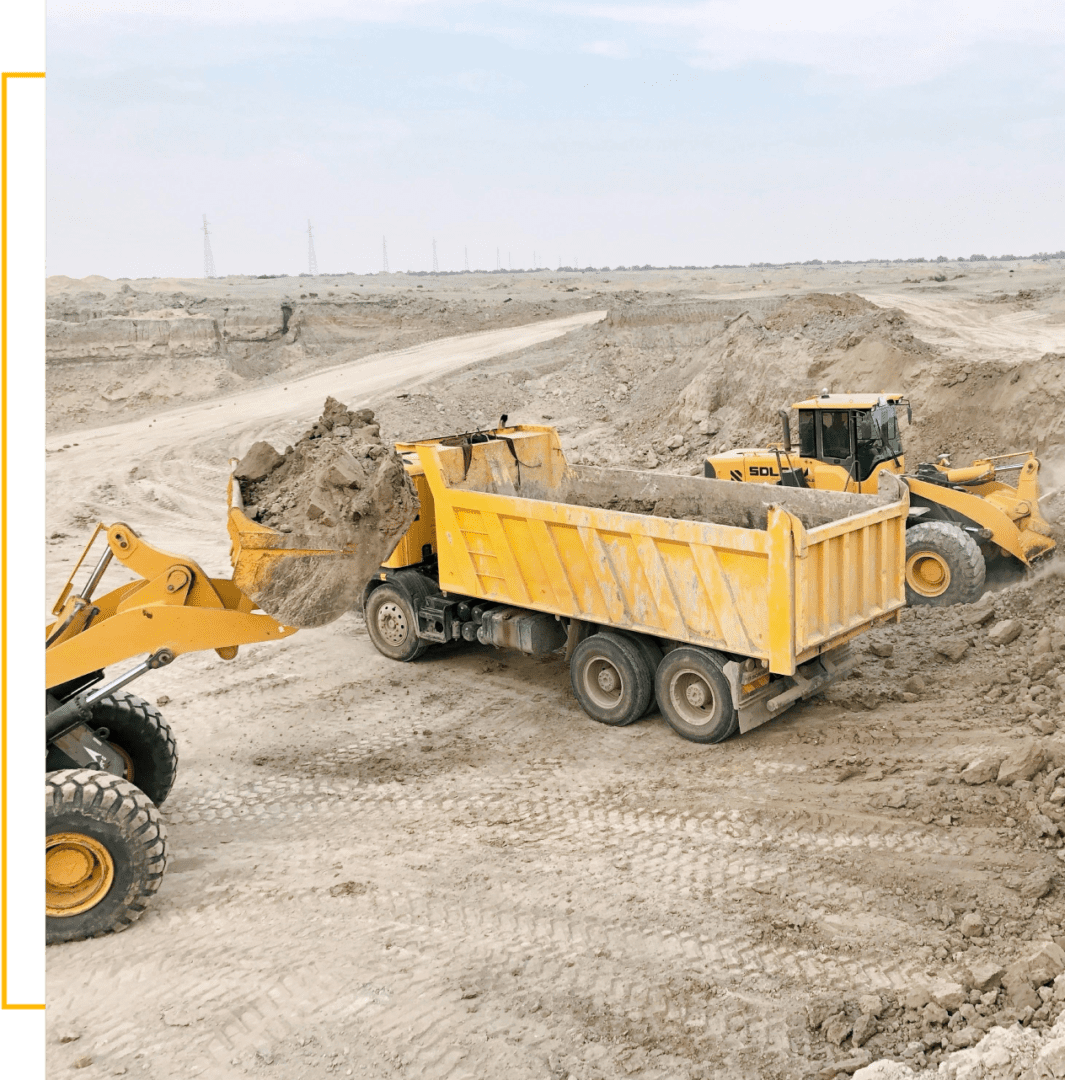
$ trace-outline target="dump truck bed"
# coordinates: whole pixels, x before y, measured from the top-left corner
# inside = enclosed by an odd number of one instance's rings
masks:
[[[765,661],[771,673],[793,675],[799,665],[840,644],[903,607],[907,491],[893,476],[875,496],[746,485],[637,471],[569,465],[553,428],[528,426],[508,429],[477,439],[438,439],[403,446],[420,491],[424,524],[433,518],[440,588],[446,592],[536,610]]]

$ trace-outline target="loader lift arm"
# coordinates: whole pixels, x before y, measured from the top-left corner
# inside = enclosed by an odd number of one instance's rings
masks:
[[[241,644],[285,638],[296,631],[253,609],[255,605],[230,580],[210,578],[195,561],[154,548],[122,522],[110,526],[98,525],[52,610],[56,620],[46,627],[46,738],[78,765],[123,775],[122,762],[116,752],[89,726],[93,705],[149,671],[163,667],[184,653],[212,648],[224,659],[234,659]],[[114,559],[139,577],[94,600],[95,590]],[[107,544],[81,592],[75,594],[73,580],[102,532]],[[147,657],[103,685],[92,688],[102,677],[104,668],[142,654]]]

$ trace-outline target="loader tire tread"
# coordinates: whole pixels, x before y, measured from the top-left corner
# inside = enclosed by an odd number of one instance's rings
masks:
[[[986,571],[985,559],[975,540],[960,526],[946,521],[931,521],[921,523],[906,530],[906,555],[908,572],[911,558],[920,550],[929,550],[941,557],[950,566],[951,582],[944,592],[937,596],[924,595],[912,588],[909,579],[906,584],[907,604],[939,607],[974,603],[983,594]]]
[[[161,814],[145,793],[125,779],[105,772],[78,768],[46,773],[46,836],[69,832],[85,834],[104,844],[114,862],[114,880],[109,892],[94,906],[76,915],[46,917],[46,944],[83,940],[123,931],[140,918],[162,882],[168,860],[167,837]]]
[[[156,806],[161,806],[170,794],[177,775],[178,755],[176,739],[170,726],[157,708],[134,694],[120,690],[107,695],[92,706],[92,723],[95,728],[106,727],[110,733],[107,741],[123,750],[133,761],[133,775],[124,777],[141,789]],[[47,768],[60,768],[69,763],[65,756],[51,748]]]

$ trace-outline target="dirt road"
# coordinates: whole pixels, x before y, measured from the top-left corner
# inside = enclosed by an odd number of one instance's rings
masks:
[[[224,530],[225,486],[229,458],[240,457],[253,441],[267,438],[282,447],[296,438],[319,413],[328,394],[352,406],[364,406],[387,390],[416,386],[448,372],[549,341],[602,319],[606,312],[597,311],[510,328],[456,336],[401,350],[376,354],[284,383],[158,413],[152,418],[53,436],[45,441],[48,455],[48,533],[69,525],[83,526],[104,516],[109,520],[124,516],[136,529],[166,545],[186,544],[207,569],[223,573],[228,541]]]

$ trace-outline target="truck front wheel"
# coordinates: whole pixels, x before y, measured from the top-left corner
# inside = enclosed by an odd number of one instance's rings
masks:
[[[738,719],[728,680],[709,651],[694,646],[682,646],[668,652],[657,669],[655,687],[659,708],[669,724],[679,735],[693,742],[718,743],[738,731]]]
[[[405,662],[415,660],[427,650],[430,643],[418,637],[417,606],[433,592],[428,581],[415,572],[401,572],[392,580],[381,584],[370,593],[365,604],[364,612],[367,631],[374,646],[383,655],[391,659]]]
[[[949,522],[931,521],[916,525],[906,531],[906,596],[908,604],[943,607],[952,605],[973,603],[982,595],[986,570],[984,558],[974,539],[962,528]]]

